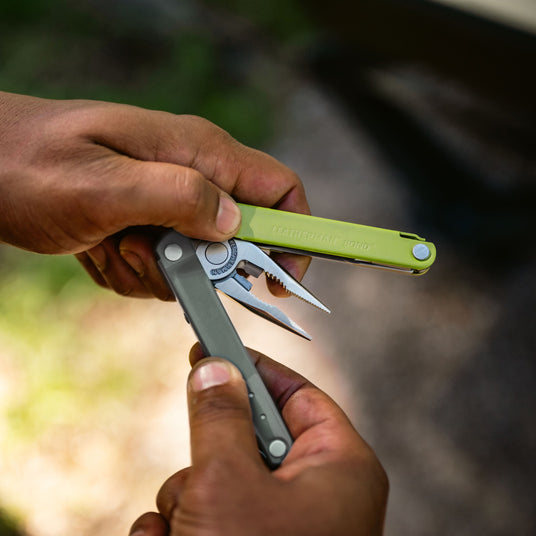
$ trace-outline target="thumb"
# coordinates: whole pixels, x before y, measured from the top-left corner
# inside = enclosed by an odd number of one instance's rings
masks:
[[[188,400],[190,424],[191,451],[192,465],[195,466],[215,459],[232,461],[238,459],[249,459],[262,466],[258,450],[246,385],[238,369],[227,360],[215,358],[209,358],[201,361],[191,370],[188,383]]]
[[[240,226],[241,216],[239,208],[230,196],[206,178],[198,171],[192,168],[170,163],[154,162],[145,162],[123,157],[126,169],[120,174],[120,183],[113,197],[113,210],[109,212],[109,217],[117,219],[114,223],[118,230],[134,225],[149,225],[169,227],[191,237],[214,241],[219,241],[227,239],[234,235]]]

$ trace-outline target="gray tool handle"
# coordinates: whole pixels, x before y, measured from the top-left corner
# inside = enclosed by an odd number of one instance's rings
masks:
[[[292,438],[275,404],[252,362],[214,288],[205,273],[197,256],[192,240],[174,231],[170,231],[161,238],[156,247],[156,252],[158,265],[167,282],[183,309],[186,317],[193,329],[206,355],[225,358],[232,362],[240,371],[246,382],[248,388],[254,424],[260,451],[269,467],[276,468],[282,461],[292,445]]]

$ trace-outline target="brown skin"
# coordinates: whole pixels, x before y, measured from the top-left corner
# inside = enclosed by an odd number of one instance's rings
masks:
[[[192,466],[177,473],[165,483],[158,494],[157,503],[160,514],[146,513],[132,525],[130,536],[224,536],[257,535],[327,536],[350,535],[376,536],[382,534],[388,490],[387,476],[377,458],[333,400],[298,374],[256,352],[251,354],[261,375],[279,406],[295,441],[290,453],[278,469],[271,473],[261,460],[257,450],[246,387],[238,371],[225,360],[210,358],[200,361],[200,350],[195,346],[191,358],[195,364],[188,381],[188,399],[190,418]],[[216,365],[216,372],[208,373],[202,368]],[[204,387],[202,377],[211,379],[212,386]]]
[[[191,237],[215,241],[228,239],[237,232],[241,215],[232,199],[250,204],[309,214],[309,209],[302,184],[296,174],[268,155],[242,145],[217,126],[201,118],[147,110],[131,106],[92,101],[56,101],[0,92],[0,241],[38,253],[57,254],[74,253],[96,283],[124,295],[168,299],[170,294],[155,265],[152,247],[156,227],[171,227]],[[310,261],[304,257],[284,255],[277,258],[297,279],[301,279]],[[273,284],[270,289],[280,295],[285,295]]]
[[[158,227],[170,227],[193,237],[215,241],[229,238],[237,231],[240,221],[231,197],[242,202],[304,213],[310,212],[301,182],[295,174],[269,156],[242,145],[211,123],[198,117],[173,115],[122,105],[85,101],[52,101],[0,92],[0,241],[42,254],[75,254],[96,282],[124,295],[169,297],[169,292],[157,270],[151,244]],[[131,535],[250,535],[381,534],[388,488],[385,474],[377,459],[335,403],[299,375],[259,354],[253,354],[260,372],[280,407],[296,442],[282,466],[271,474],[259,459],[245,385],[237,370],[226,361],[210,359],[197,363],[202,357],[197,347],[190,358],[195,365],[188,382],[193,465],[168,479],[157,497],[160,514],[148,513],[134,523]],[[283,256],[278,258],[299,280],[310,262],[303,257]]]

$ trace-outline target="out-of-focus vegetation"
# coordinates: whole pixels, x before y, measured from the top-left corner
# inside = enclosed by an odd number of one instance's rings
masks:
[[[206,0],[206,4],[219,8],[223,8],[247,20],[249,24],[261,29],[281,46],[293,48],[298,48],[310,45],[315,36],[317,29],[311,20],[306,14],[301,3],[295,1],[275,0],[271,2],[253,2],[246,0]]]
[[[273,126],[274,110],[272,100],[274,79],[265,71],[260,73],[252,55],[254,47],[237,39],[231,29],[242,25],[252,30],[256,22],[268,33],[288,43],[303,41],[308,34],[307,25],[293,2],[279,1],[262,6],[241,2],[231,2],[232,12],[222,10],[227,3],[212,0],[208,7],[194,1],[139,0],[108,2],[101,0],[23,0],[19,2],[3,2],[0,7],[0,86],[2,90],[54,98],[85,98],[127,103],[177,113],[189,113],[204,116],[226,129],[246,144],[259,145],[269,136]]]
[[[11,376],[12,384],[8,391],[9,399],[4,401],[2,440],[8,444],[36,441],[50,426],[74,424],[81,416],[100,411],[110,398],[125,397],[134,380],[130,371],[119,369],[110,353],[110,347],[100,347],[101,340],[92,341],[87,332],[91,325],[91,313],[97,299],[106,301],[110,297],[98,294],[73,257],[50,258],[12,251],[2,251],[2,267],[0,271],[0,352],[5,352],[6,378]]]
[[[118,349],[95,324],[95,318],[113,316],[114,296],[98,292],[72,257],[55,258],[39,256],[0,246],[0,471],[3,481],[0,500],[7,508],[15,508],[15,514],[0,512],[0,535],[17,535],[15,519],[26,517],[21,510],[20,495],[10,496],[10,490],[5,488],[6,482],[16,480],[16,465],[25,459],[31,449],[41,449],[46,445],[59,455],[69,449],[64,438],[76,438],[84,428],[104,426],[118,417],[114,406],[129,404],[139,388],[142,371],[125,367],[124,357],[116,355]],[[43,476],[36,469],[34,477],[38,482]]]

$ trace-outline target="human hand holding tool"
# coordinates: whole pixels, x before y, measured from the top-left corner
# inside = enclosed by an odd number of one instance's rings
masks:
[[[278,309],[263,302],[250,293],[251,285],[247,279],[237,272],[240,267],[248,273],[257,276],[264,271],[279,280],[284,287],[313,304],[324,307],[263,252],[251,243],[233,239],[223,243],[200,242],[192,240],[174,231],[170,231],[161,238],[156,247],[158,264],[170,287],[183,309],[187,320],[191,325],[206,355],[215,355],[226,358],[238,368],[246,381],[259,448],[269,467],[277,467],[289,451],[292,439],[273,401],[259,376],[214,289],[218,289],[256,312],[280,325],[304,336],[308,335]]]
[[[251,363],[248,355],[234,327],[213,289],[217,289],[272,322],[306,338],[310,338],[306,332],[275,306],[264,303],[250,292],[252,285],[238,270],[257,277],[263,272],[280,283],[288,292],[325,311],[330,311],[306,289],[283,270],[265,253],[252,242],[234,239],[223,242],[206,242],[193,240],[175,231],[168,231],[157,241],[156,252],[158,266],[183,309],[206,355],[226,358],[240,370],[248,388],[254,425],[260,450],[269,467],[276,468],[290,451],[292,439],[273,401]],[[238,236],[246,235],[266,247],[295,253],[319,255],[324,257],[413,274],[425,273],[435,259],[435,246],[417,236],[410,234],[241,205],[243,220]]]
[[[203,352],[195,346],[190,356],[194,366],[188,381],[188,400],[190,419],[192,465],[171,477],[160,490],[157,501],[159,513],[145,513],[132,526],[129,536],[265,536],[282,535],[379,536],[382,532],[388,492],[387,477],[378,459],[334,401],[300,375],[256,352],[251,352],[252,360],[280,408],[296,443],[281,466],[272,472],[267,470],[257,453],[246,385],[237,369],[225,360],[211,358],[200,360]]]
[[[151,239],[154,234],[149,226],[165,226],[205,240],[225,240],[234,235],[240,224],[240,212],[234,200],[266,206],[277,206],[286,210],[309,213],[303,186],[295,173],[269,155],[242,145],[222,129],[200,117],[174,114],[119,104],[82,100],[52,100],[0,92],[0,241],[35,252],[53,254],[75,254],[94,280],[100,285],[129,296],[167,298],[169,293],[154,263]],[[310,261],[304,257],[288,256],[279,258],[300,279]]]

